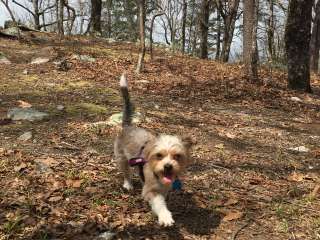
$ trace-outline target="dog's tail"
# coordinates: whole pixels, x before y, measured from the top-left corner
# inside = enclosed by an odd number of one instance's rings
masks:
[[[124,107],[123,112],[122,125],[123,127],[130,126],[132,122],[132,117],[134,113],[134,107],[130,100],[130,95],[128,89],[128,85],[127,80],[125,74],[122,74],[121,78],[120,79],[120,89],[122,96],[124,100]]]

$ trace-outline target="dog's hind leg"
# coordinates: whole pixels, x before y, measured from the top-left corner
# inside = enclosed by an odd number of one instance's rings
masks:
[[[118,165],[120,172],[122,172],[123,176],[123,187],[128,190],[132,190],[133,188],[131,177],[131,173],[128,162],[127,162],[126,158],[119,158],[121,159],[117,159]]]

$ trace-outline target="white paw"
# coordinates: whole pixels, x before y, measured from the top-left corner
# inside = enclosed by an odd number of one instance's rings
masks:
[[[159,214],[159,216],[158,220],[160,225],[162,226],[169,227],[167,226],[172,226],[174,223],[174,219],[173,221],[172,215],[170,211],[164,211]]]
[[[127,190],[132,190],[133,189],[133,185],[127,180],[124,180],[123,187]]]

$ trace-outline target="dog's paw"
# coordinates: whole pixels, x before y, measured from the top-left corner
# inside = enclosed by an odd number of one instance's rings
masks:
[[[165,211],[161,213],[160,212],[158,220],[160,225],[163,226],[168,227],[173,225],[174,223],[174,219],[173,221],[172,215],[170,211]]]
[[[123,184],[123,188],[124,188],[129,191],[133,189],[133,185],[127,180],[125,180]]]

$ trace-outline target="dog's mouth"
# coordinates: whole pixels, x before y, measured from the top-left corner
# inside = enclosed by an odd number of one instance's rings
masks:
[[[163,183],[167,185],[172,184],[173,180],[174,182],[174,177],[175,175],[173,171],[171,170],[169,170],[165,169],[163,173],[163,178],[162,176]]]

